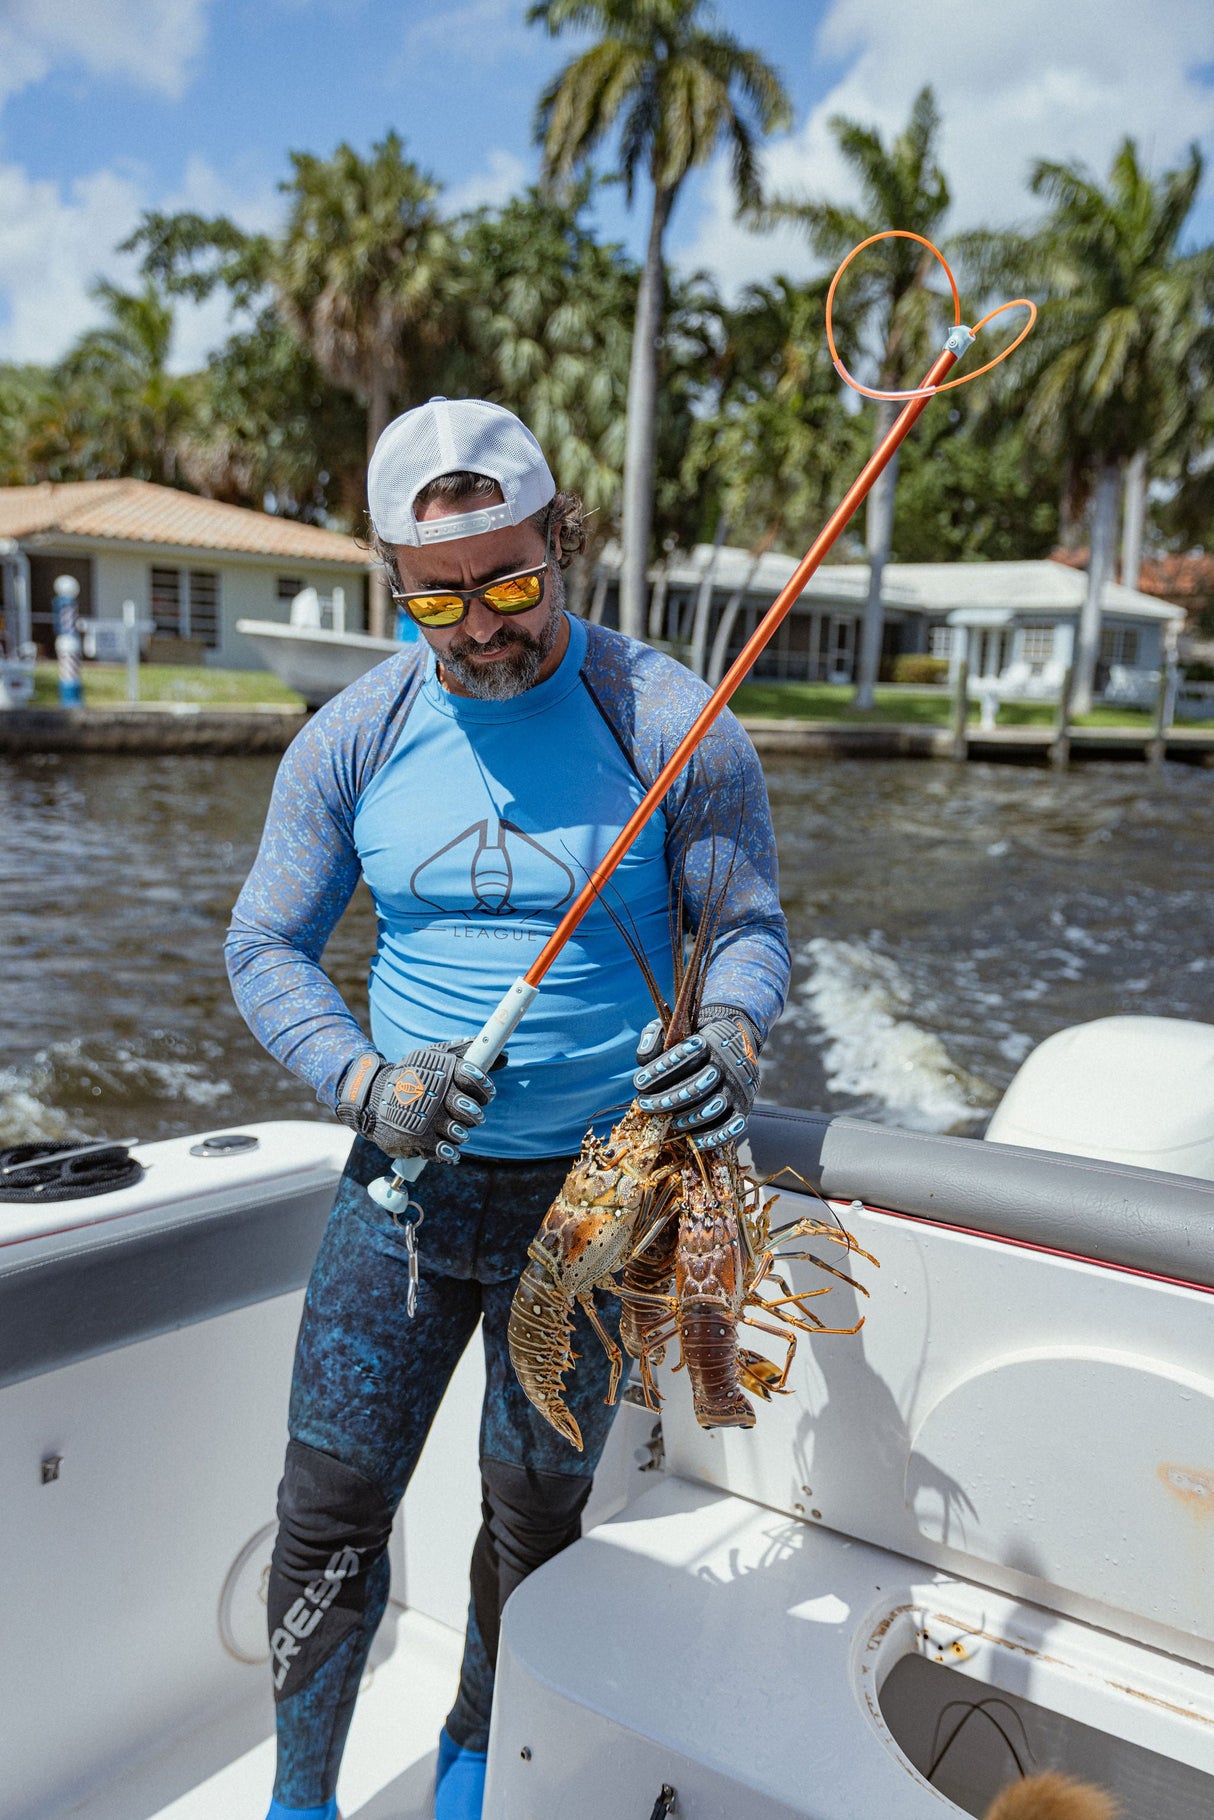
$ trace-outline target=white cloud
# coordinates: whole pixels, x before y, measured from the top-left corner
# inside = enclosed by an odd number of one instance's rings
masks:
[[[530,174],[524,161],[511,152],[500,148],[489,151],[486,168],[444,191],[442,202],[445,213],[452,214],[484,206],[499,208],[520,192],[528,180]]]
[[[238,186],[200,159],[190,159],[181,186],[169,195],[153,195],[148,174],[141,166],[100,170],[63,188],[51,180],[34,180],[18,165],[0,165],[0,295],[8,320],[0,324],[0,360],[50,362],[61,356],[80,333],[98,321],[98,308],[88,293],[95,279],[102,276],[131,289],[139,284],[136,258],[113,250],[134,230],[144,209],[155,206],[168,210],[191,209],[207,214],[224,212],[251,231],[272,226],[282,206],[270,182],[242,181]],[[178,305],[173,364],[178,371],[194,368],[225,334],[227,305],[218,297],[203,306]]]
[[[971,0],[933,0],[932,5],[891,5],[889,0],[834,0],[810,53],[817,61],[847,62],[846,73],[795,133],[767,148],[767,189],[854,200],[854,185],[829,130],[828,119],[838,113],[878,127],[887,138],[903,128],[915,93],[930,80],[943,116],[941,159],[954,193],[950,227],[1005,224],[1029,215],[1034,205],[1024,185],[1028,168],[1036,158],[1081,159],[1102,175],[1120,138],[1130,134],[1154,169],[1175,165],[1192,139],[1209,141],[1214,131],[1214,90],[1190,71],[1211,52],[1209,0],[1156,0],[1147,26],[1138,0],[1012,0],[976,7]],[[724,160],[717,160],[703,185],[699,217],[675,255],[684,267],[708,265],[730,290],[779,270],[803,273],[813,268],[801,243],[747,233],[736,225]]]
[[[101,171],[74,182],[65,193],[51,180],[32,180],[19,165],[0,165],[0,296],[6,301],[8,321],[0,329],[0,357],[18,362],[54,359],[98,316],[87,290],[94,277],[105,276],[125,284],[134,281],[135,261],[115,255],[113,249],[134,227],[140,210],[141,188],[136,175],[112,170]]]
[[[439,56],[482,64],[497,63],[507,58],[535,55],[536,28],[526,26],[519,0],[464,0],[463,4],[449,6],[411,24],[404,35],[404,49],[408,60]]]
[[[0,15],[0,101],[45,76],[55,67],[79,65],[96,76],[124,78],[146,88],[175,98],[183,92],[191,63],[203,44],[210,0],[105,0],[104,17],[93,0],[6,0]]]

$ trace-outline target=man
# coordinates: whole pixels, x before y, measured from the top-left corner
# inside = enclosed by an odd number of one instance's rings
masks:
[[[387,1599],[386,1546],[394,1514],[459,1355],[482,1319],[488,1383],[480,1443],[483,1503],[459,1692],[439,1742],[437,1820],[474,1820],[481,1808],[500,1609],[515,1584],[574,1539],[609,1425],[606,1361],[579,1310],[569,1405],[581,1426],[585,1451],[576,1454],[527,1401],[510,1368],[505,1334],[512,1294],[532,1239],[588,1126],[640,1089],[708,1148],[743,1130],[757,1084],[756,1054],[783,1002],[789,967],[765,788],[754,751],[731,716],[720,721],[553,966],[494,1083],[459,1054],[544,941],[701,706],[705,688],[670,658],[565,614],[562,567],[582,544],[580,501],[557,490],[538,443],[511,412],[482,401],[434,399],[390,424],[368,470],[371,519],[395,596],[423,636],[322,708],[291,747],[280,769],[258,858],[235,908],[227,949],[235,998],[255,1034],[358,1133],[309,1286],[296,1358],[268,1608],[280,1756],[271,1816],[333,1820],[338,1766],[367,1652]],[[622,921],[669,993],[671,869],[677,869],[686,921],[711,916],[714,930],[697,1037],[666,1053],[641,974],[617,925]],[[321,953],[361,874],[377,905],[379,938],[370,973],[370,1043],[321,968]],[[418,1186],[424,1211],[416,1317],[406,1307],[413,1240],[365,1192],[396,1155],[436,1158]]]

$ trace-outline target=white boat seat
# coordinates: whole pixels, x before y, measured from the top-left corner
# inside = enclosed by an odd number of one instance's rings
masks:
[[[1040,1767],[1081,1766],[1156,1820],[1182,1820],[1208,1809],[1214,1760],[1214,1680],[1201,1670],[1108,1635],[1094,1652],[1091,1630],[915,1560],[799,1522],[741,1499],[671,1477],[534,1574],[510,1598],[503,1619],[485,1812],[493,1820],[648,1820],[662,1785],[675,1789],[677,1814],[735,1820],[938,1820],[962,1812],[978,1813],[1016,1770],[990,1730],[983,1751],[945,1762],[930,1783],[936,1701],[1022,1700]],[[954,1673],[913,1675],[896,1705],[882,1696],[895,1669],[928,1665]]]

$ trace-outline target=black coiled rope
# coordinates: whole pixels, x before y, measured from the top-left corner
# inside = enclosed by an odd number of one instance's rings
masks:
[[[0,1151],[0,1202],[56,1202],[105,1194],[134,1185],[144,1174],[143,1166],[130,1155],[126,1144],[103,1142],[84,1146],[77,1142],[42,1142],[13,1146]]]

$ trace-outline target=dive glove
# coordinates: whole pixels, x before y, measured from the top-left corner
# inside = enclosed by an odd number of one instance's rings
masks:
[[[659,1053],[663,1037],[662,1020],[654,1018],[641,1033],[637,1051],[639,1067],[633,1078],[639,1108],[645,1112],[674,1113],[673,1128],[691,1136],[698,1149],[709,1150],[743,1135],[759,1082],[759,1033],[748,1015],[735,1008],[714,1005],[703,1008],[699,1029],[683,1041]]]
[[[469,1043],[438,1043],[414,1050],[397,1063],[389,1063],[376,1052],[369,1052],[352,1065],[344,1078],[336,1111],[339,1120],[374,1143],[391,1158],[421,1155],[451,1164],[460,1161],[459,1147],[484,1120],[484,1111],[497,1092],[483,1070],[461,1059]],[[503,1053],[494,1065],[503,1066],[507,1058]]]

